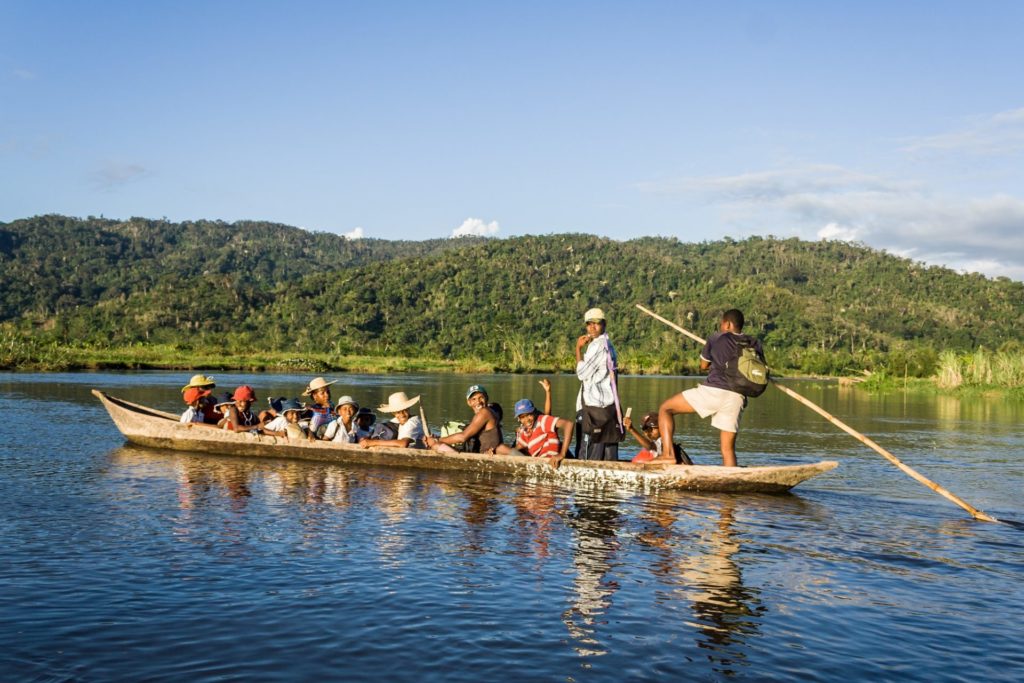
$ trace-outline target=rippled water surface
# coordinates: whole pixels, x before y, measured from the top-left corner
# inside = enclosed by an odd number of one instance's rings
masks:
[[[89,390],[93,387],[177,413],[183,373],[0,374],[0,541],[0,672],[3,680],[325,680],[445,681],[779,680],[1018,681],[1024,671],[1024,528],[976,522],[780,392],[770,391],[744,414],[740,461],[751,465],[837,459],[841,468],[802,485],[791,495],[701,495],[602,488],[585,489],[452,473],[210,456],[127,446]],[[976,506],[1010,521],[1023,521],[1024,406],[995,400],[867,394],[823,383],[793,383],[797,389]],[[519,397],[543,398],[533,376],[475,377],[425,376],[343,376],[336,389],[373,406],[398,389],[422,395],[431,424],[465,415],[464,384],[483,380],[506,409]],[[624,400],[639,415],[694,379],[626,377],[621,381]],[[704,464],[716,462],[717,435],[706,423],[688,417],[678,422],[688,451]],[[308,376],[220,376],[221,386],[252,382],[260,395],[295,395]],[[575,383],[565,376],[555,379],[555,413],[569,415]]]

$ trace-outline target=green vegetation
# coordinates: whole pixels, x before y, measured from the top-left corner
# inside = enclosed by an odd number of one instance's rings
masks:
[[[937,386],[944,389],[984,389],[1001,388],[1020,389],[1024,388],[1024,352],[1019,350],[991,352],[982,347],[971,353],[957,353],[953,351],[946,351],[941,354],[936,379]]]
[[[622,242],[576,234],[490,239],[465,238],[410,242],[356,240],[263,222],[78,219],[49,215],[0,224],[0,365],[7,367],[65,367],[287,368],[291,358],[333,369],[416,369],[428,362],[447,369],[569,370],[582,311],[595,304],[604,307],[626,372],[695,373],[698,347],[632,307],[639,302],[705,337],[714,331],[721,310],[735,306],[748,313],[748,331],[763,339],[770,364],[777,372],[828,375],[870,373],[899,379],[932,376],[940,366],[939,348],[966,355],[981,347],[998,348],[1017,335],[1016,324],[1024,315],[1024,283],[923,265],[854,244],[764,238],[689,244],[666,238],[645,238]]]

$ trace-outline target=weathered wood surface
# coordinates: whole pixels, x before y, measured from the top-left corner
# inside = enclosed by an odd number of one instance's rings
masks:
[[[93,390],[125,438],[133,444],[184,451],[256,457],[290,458],[326,462],[353,463],[505,474],[570,483],[577,482],[595,483],[604,482],[652,488],[663,488],[710,492],[744,492],[781,493],[810,478],[835,468],[839,463],[831,460],[800,465],[727,468],[720,466],[648,464],[571,460],[564,460],[558,469],[552,468],[545,460],[521,456],[465,454],[440,454],[425,450],[380,447],[366,450],[356,445],[319,441],[299,441],[278,437],[240,433],[179,423],[177,416],[119,399],[97,390]]]

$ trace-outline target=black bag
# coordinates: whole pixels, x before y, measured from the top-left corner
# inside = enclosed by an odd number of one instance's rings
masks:
[[[734,356],[726,365],[724,374],[730,390],[747,397],[758,397],[765,391],[769,380],[769,369],[765,363],[758,355],[755,349],[755,339],[746,335],[736,335],[734,339],[736,346],[736,352]]]
[[[584,434],[589,435],[591,443],[618,443],[622,441],[625,435],[620,431],[615,404],[605,407],[582,406],[582,429]]]

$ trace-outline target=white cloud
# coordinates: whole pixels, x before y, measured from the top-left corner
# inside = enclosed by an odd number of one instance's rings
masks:
[[[364,238],[365,235],[363,227],[357,227],[347,233],[343,233],[342,236],[343,237],[350,240],[356,240]]]
[[[907,139],[901,151],[913,153],[960,153],[989,156],[1002,155],[1011,155],[1024,151],[1024,108],[1001,112],[990,116],[976,118],[960,129],[934,135]]]
[[[831,222],[817,231],[817,238],[825,240],[852,241],[857,240],[859,231],[846,226],[842,226],[835,222]]]
[[[500,228],[497,221],[493,221],[486,223],[481,219],[469,217],[460,226],[453,231],[451,237],[476,236],[491,236],[497,234]]]
[[[855,240],[911,258],[956,269],[1024,278],[1024,200],[1003,194],[967,199],[935,193],[921,183],[894,180],[832,166],[810,166],[730,176],[684,179],[642,186],[642,190],[688,195],[719,207],[734,231],[745,234],[788,233],[808,239]]]
[[[34,80],[36,76],[35,72],[22,68],[18,68],[11,71],[11,75],[16,79],[25,81]]]

